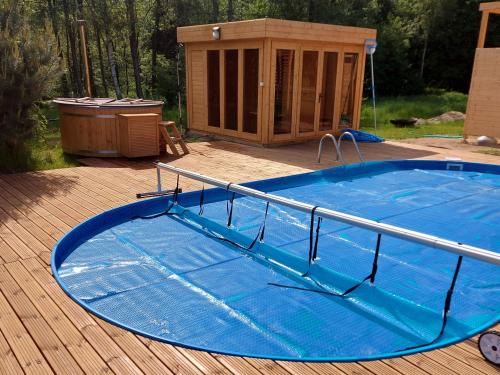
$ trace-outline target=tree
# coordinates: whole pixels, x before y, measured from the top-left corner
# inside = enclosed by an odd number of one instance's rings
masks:
[[[136,28],[137,22],[135,6],[135,0],[126,0],[127,17],[129,28],[129,36],[130,48],[134,73],[136,94],[140,99],[144,96],[143,94],[141,80],[141,71],[139,57],[139,42]]]
[[[60,61],[58,57],[57,42],[48,26],[38,30],[33,30],[30,26],[23,11],[23,4],[14,0],[4,1],[0,7],[0,154],[23,155],[29,157],[28,152],[27,141],[32,138],[39,124],[37,120],[37,105],[40,100],[49,95],[61,72]]]

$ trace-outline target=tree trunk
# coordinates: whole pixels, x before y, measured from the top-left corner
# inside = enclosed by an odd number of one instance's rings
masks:
[[[212,0],[212,22],[216,23],[219,19],[219,1],[217,0]]]
[[[101,76],[102,83],[104,91],[104,95],[105,97],[109,97],[109,92],[106,78],[104,62],[102,47],[101,42],[101,37],[99,28],[96,28],[95,32],[96,32],[97,47],[98,51],[99,65]]]
[[[102,8],[104,22],[106,26],[104,29],[105,35],[105,42],[107,50],[108,60],[109,65],[111,72],[112,79],[116,95],[118,99],[122,99],[122,94],[119,83],[117,69],[116,64],[114,58],[114,50],[110,33],[109,28],[110,24],[110,20],[109,13],[107,5],[107,0],[102,1],[103,9]]]
[[[151,71],[151,87],[152,95],[155,99],[157,96],[157,83],[158,79],[157,74],[157,56],[159,44],[159,26],[161,14],[161,7],[160,0],[156,0],[155,4],[154,17],[154,26],[152,40],[152,48]]]
[[[427,52],[428,44],[428,34],[427,32],[424,38],[424,44],[422,52],[420,67],[419,77],[422,81],[424,76],[425,61]]]
[[[227,19],[229,22],[234,20],[234,11],[233,0],[228,0],[227,5]]]
[[[139,44],[137,30],[137,19],[135,7],[135,0],[126,0],[127,16],[129,27],[129,38],[133,69],[134,73],[135,85],[136,93],[137,97],[141,98],[145,95],[143,95],[141,79],[141,73],[139,55]]]
[[[66,32],[68,40],[69,48],[69,52],[71,56],[71,59],[67,58],[70,63],[68,67],[72,74],[72,78],[74,89],[78,96],[83,96],[83,88],[81,78],[81,72],[79,68],[79,62],[77,56],[77,51],[75,33],[74,23],[70,18],[70,11],[69,6],[67,0],[63,0],[63,8],[65,20],[65,24]]]

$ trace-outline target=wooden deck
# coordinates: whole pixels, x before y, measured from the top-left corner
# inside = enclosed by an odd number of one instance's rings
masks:
[[[137,161],[85,159],[86,166],[68,169],[0,176],[0,374],[43,373],[76,374],[82,373],[213,374],[471,374],[498,374],[498,369],[490,365],[480,356],[474,339],[440,350],[394,359],[373,362],[312,364],[270,361],[217,355],[179,348],[140,337],[102,321],[89,314],[66,296],[52,277],[49,266],[51,249],[60,237],[78,223],[90,216],[115,206],[134,201],[135,193],[152,190],[155,185],[155,173],[150,160]],[[316,145],[310,144],[271,149],[252,147],[223,142],[190,144],[191,154],[171,162],[176,165],[236,182],[300,172],[318,168],[314,162]],[[468,150],[456,150],[388,142],[384,144],[361,146],[368,159],[432,158],[441,160],[446,156],[458,156],[466,160],[498,163],[498,157],[473,153]],[[196,184],[181,178],[182,188],[186,190],[197,188]],[[353,163],[356,159],[350,145],[345,145],[348,151],[346,159]],[[333,165],[331,154],[321,166]],[[166,175],[165,182],[173,183],[173,178]]]

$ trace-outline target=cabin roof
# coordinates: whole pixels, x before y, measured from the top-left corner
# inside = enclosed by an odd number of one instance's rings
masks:
[[[377,30],[373,29],[305,22],[275,19],[269,18],[258,19],[232,22],[208,24],[182,27],[177,27],[177,40],[182,43],[201,42],[211,42],[216,43],[220,41],[271,38],[278,39],[303,40],[314,42],[325,42],[349,44],[364,44],[366,39],[375,39]],[[221,30],[221,37],[219,41],[212,38],[212,27],[219,26]]]
[[[496,2],[492,2],[480,3],[480,11],[500,14],[500,1],[494,1]]]

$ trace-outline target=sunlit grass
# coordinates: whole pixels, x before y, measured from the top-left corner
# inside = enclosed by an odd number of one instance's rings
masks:
[[[454,111],[466,112],[467,95],[455,92],[446,92],[436,91],[428,95],[380,98],[377,103],[377,129],[376,134],[387,139],[394,139],[415,138],[422,137],[426,135],[445,135],[458,136],[463,134],[463,121],[456,121],[437,124],[428,124],[417,126],[413,128],[398,128],[391,124],[389,120],[404,118],[421,118],[425,119],[440,115],[445,112]],[[361,117],[361,128],[365,131],[374,133],[373,114],[371,99],[367,98],[363,102]]]

